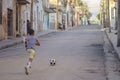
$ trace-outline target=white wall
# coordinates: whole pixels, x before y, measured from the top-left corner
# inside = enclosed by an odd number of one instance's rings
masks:
[[[43,11],[42,0],[38,0],[39,2],[38,3],[34,3],[33,10],[33,28],[36,32],[40,31],[41,28],[39,27],[44,27],[41,25],[44,25],[40,22],[43,22]]]

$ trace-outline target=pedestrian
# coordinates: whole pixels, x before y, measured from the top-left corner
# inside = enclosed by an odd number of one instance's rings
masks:
[[[28,35],[31,28],[31,24],[29,20],[27,20],[27,33]]]
[[[65,23],[64,19],[62,23],[63,25],[63,30],[65,30]]]
[[[29,59],[27,63],[27,66],[25,68],[25,72],[28,76],[29,72],[28,74],[28,69],[31,68],[31,64],[33,60],[33,59],[35,56],[35,46],[40,46],[40,42],[39,41],[34,35],[34,30],[32,29],[30,29],[29,34],[25,40],[25,46],[26,50],[29,54]]]

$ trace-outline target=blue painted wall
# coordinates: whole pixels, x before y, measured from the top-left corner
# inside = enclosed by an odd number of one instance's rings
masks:
[[[44,13],[44,21],[43,26],[44,24],[43,29],[45,30],[49,30],[50,29],[49,24],[49,13],[45,12]]]

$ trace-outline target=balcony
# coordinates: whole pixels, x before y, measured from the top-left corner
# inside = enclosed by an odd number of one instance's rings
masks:
[[[29,0],[17,0],[18,4],[23,4],[21,5],[30,4],[31,1]]]
[[[55,13],[56,12],[52,9],[48,8],[43,8],[45,12],[51,13]]]
[[[49,3],[49,8],[52,9],[56,9],[56,5],[50,4]]]
[[[54,9],[52,9],[49,7],[50,3],[49,5],[49,0],[43,0],[43,8],[45,12],[51,13],[55,13]]]

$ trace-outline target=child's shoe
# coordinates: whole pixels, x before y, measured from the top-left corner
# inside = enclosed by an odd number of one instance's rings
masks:
[[[28,71],[27,67],[25,67],[25,74],[28,75],[29,74]]]

